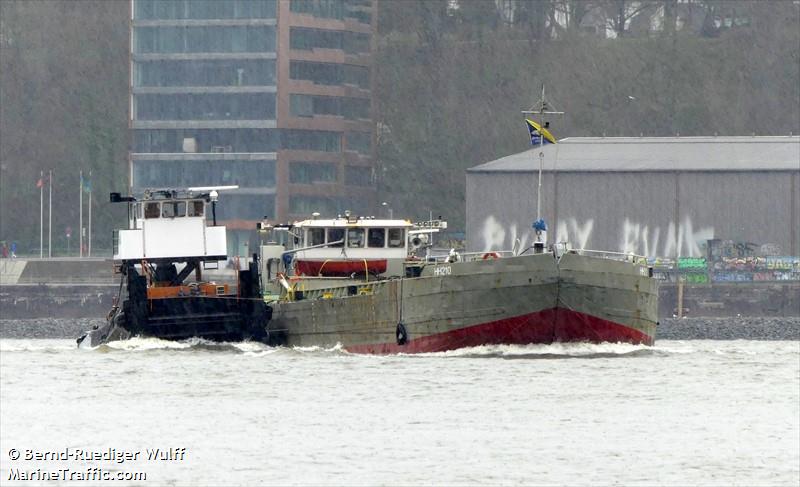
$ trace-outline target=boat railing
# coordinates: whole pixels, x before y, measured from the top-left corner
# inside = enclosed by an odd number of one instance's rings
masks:
[[[429,256],[424,260],[429,263],[468,262],[493,259],[513,257],[518,255],[514,251],[508,250],[504,251],[494,250],[489,251],[457,253],[453,255],[445,255]],[[647,265],[647,257],[631,253],[598,250],[584,249],[569,249],[565,251],[557,252],[557,258],[565,253],[569,253],[625,262],[630,262],[636,264]]]
[[[585,249],[570,249],[563,253],[569,253],[596,257],[613,260],[635,263],[636,264],[647,264],[647,260],[646,256],[629,253],[597,250]]]
[[[452,255],[447,254],[443,255],[429,256],[424,258],[424,262],[429,263],[434,263],[438,264],[442,263],[463,262],[469,262],[502,258],[510,257],[514,257],[514,252],[509,250],[508,251],[490,250],[491,251],[471,252],[459,252]]]

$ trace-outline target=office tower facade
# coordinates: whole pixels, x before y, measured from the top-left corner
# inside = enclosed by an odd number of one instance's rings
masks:
[[[374,178],[374,123],[372,119],[372,57],[375,22],[374,0],[131,0],[131,127],[130,181],[134,193],[149,188],[180,188],[197,186],[238,185],[239,189],[222,193],[218,216],[232,231],[232,244],[240,253],[251,239],[254,223],[265,217],[277,222],[303,218],[315,211],[328,216],[349,209],[358,213],[373,212],[376,200]]]

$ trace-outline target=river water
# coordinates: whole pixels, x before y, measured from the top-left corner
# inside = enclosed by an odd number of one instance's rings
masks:
[[[800,481],[800,341],[659,341],[655,347],[614,344],[561,344],[545,346],[496,346],[417,356],[358,356],[335,349],[271,349],[256,343],[214,344],[197,340],[177,343],[141,338],[88,350],[75,349],[73,340],[0,339],[0,477],[1,485],[77,485],[79,479],[112,478],[117,486],[144,472],[137,485],[291,485],[499,485],[798,485]],[[160,459],[147,459],[158,448]]]

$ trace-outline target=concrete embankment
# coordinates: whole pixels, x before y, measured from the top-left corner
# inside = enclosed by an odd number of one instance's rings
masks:
[[[800,317],[800,281],[753,281],[747,282],[692,284],[683,285],[682,294],[679,298],[679,289],[676,283],[660,283],[659,288],[659,317],[663,320],[678,314],[679,301],[684,316],[695,317],[718,317],[735,318],[739,316]]]
[[[702,318],[694,317],[681,319],[675,318],[662,319],[657,330],[656,343],[660,340],[684,340],[701,339],[724,340],[746,339],[755,340],[800,340],[800,317],[746,317]]]
[[[0,318],[7,319],[25,319],[54,317],[67,318],[80,318],[103,317],[111,310],[114,297],[118,294],[119,284],[115,285],[27,285],[5,286],[0,287]]]
[[[93,326],[102,324],[106,320],[97,318],[87,319],[47,318],[40,318],[38,319],[22,319],[18,320],[10,319],[0,319],[0,338],[6,338],[27,339],[31,338],[44,339],[76,339],[84,331],[92,328]]]
[[[87,259],[69,258],[54,259],[0,259],[0,319],[30,319],[56,317],[65,318],[101,318],[106,316],[112,306],[113,299],[119,295],[121,276],[114,274],[112,260],[97,258]],[[207,270],[204,274],[208,280],[219,282],[230,282],[236,278],[233,270],[224,268],[217,270]]]

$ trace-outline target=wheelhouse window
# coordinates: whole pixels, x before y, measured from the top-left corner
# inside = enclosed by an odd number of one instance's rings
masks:
[[[343,241],[335,244],[329,244],[328,247],[343,247],[344,233],[345,235],[344,229],[336,228],[327,229],[327,242],[332,243],[330,242]]]
[[[307,230],[306,245],[311,246],[325,244],[325,228],[311,228]]]
[[[160,204],[157,202],[149,202],[145,204],[144,217],[147,219],[160,218]]]
[[[349,248],[360,248],[364,246],[364,228],[352,228],[347,230],[347,240]]]
[[[188,216],[193,217],[202,217],[204,214],[204,201],[191,201],[188,207]]]
[[[399,248],[404,247],[404,229],[398,228],[389,228],[388,231],[388,246],[391,248]]]
[[[181,217],[185,216],[186,212],[186,202],[163,202],[162,205],[162,218],[170,218]]]
[[[381,248],[385,247],[385,229],[381,228],[369,228],[368,231],[368,236],[367,241],[368,247],[373,248]]]

